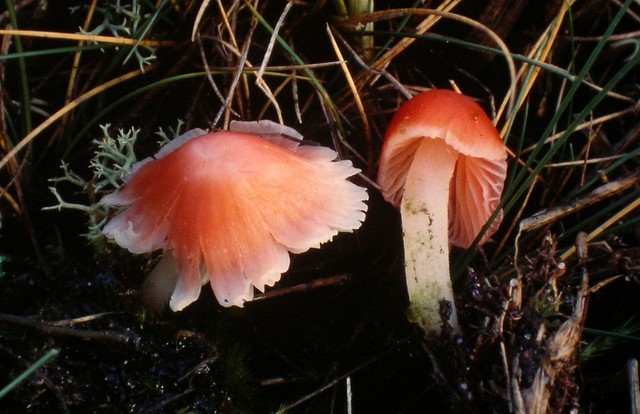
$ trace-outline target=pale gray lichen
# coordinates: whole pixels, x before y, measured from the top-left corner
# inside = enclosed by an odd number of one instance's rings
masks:
[[[89,164],[92,176],[88,179],[81,176],[70,169],[68,164],[62,161],[61,166],[62,176],[48,180],[53,184],[50,188],[58,203],[43,210],[61,210],[66,209],[82,211],[89,217],[87,238],[94,243],[102,240],[101,231],[111,213],[112,207],[97,203],[102,195],[115,191],[120,187],[138,159],[134,149],[140,129],[132,127],[127,130],[123,129],[117,129],[115,137],[111,135],[110,124],[100,126],[102,137],[93,141],[96,149]],[[70,184],[86,196],[86,203],[68,202],[61,194],[58,189],[58,185],[63,183]],[[183,121],[179,120],[175,129],[170,127],[167,134],[161,127],[156,133],[160,138],[159,144],[163,145],[179,135],[183,125]]]
[[[90,30],[79,29],[81,33],[89,35],[110,35],[114,37],[144,37],[148,29],[143,23],[153,18],[151,6],[138,0],[133,0],[125,1],[118,0],[105,2],[103,7],[96,7],[95,12],[102,15],[102,22]],[[135,57],[138,62],[140,69],[144,72],[144,67],[150,64],[156,57],[154,47],[135,45],[132,50],[131,54]],[[82,6],[70,7],[71,14],[77,12]]]

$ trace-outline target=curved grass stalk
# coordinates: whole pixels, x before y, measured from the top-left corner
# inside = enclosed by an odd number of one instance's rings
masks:
[[[362,32],[362,34],[368,34],[380,36],[390,36],[394,37],[401,36],[416,39],[427,39],[460,46],[485,52],[503,55],[503,51],[494,47],[486,46],[438,34],[430,33],[421,35],[413,33],[400,33],[376,30],[371,32]],[[567,70],[555,65],[537,60],[538,59],[515,53],[510,53],[513,60],[534,66],[565,79],[571,82],[578,81],[597,92],[603,89],[587,79],[578,80],[576,75],[572,74]],[[631,103],[635,103],[634,99],[609,90],[608,96],[620,100]]]
[[[326,29],[332,46],[337,57],[350,89],[353,95],[363,126],[363,131],[368,144],[367,147],[368,149],[366,166],[372,166],[374,163],[373,145],[372,144],[373,140],[367,115],[366,115],[364,106],[356,85],[338,45],[332,33],[331,28],[327,25]]]
[[[565,16],[574,1],[567,1],[562,3],[560,12],[550,27],[547,28],[544,33],[538,40],[530,52],[529,57],[536,56],[535,61],[545,61],[548,57],[552,47],[558,34]],[[518,110],[527,97],[541,70],[540,67],[528,67],[525,65],[519,69],[518,78],[522,77],[526,71],[528,72],[514,107],[510,109],[507,116],[509,120],[505,124],[501,132],[501,136],[506,137],[508,134],[515,119]],[[498,119],[503,112],[507,101],[506,96],[497,114]],[[515,92],[515,90],[510,90],[508,95]]]
[[[18,63],[20,76],[20,80],[22,99],[22,109],[24,116],[24,125],[26,133],[30,133],[32,129],[31,108],[28,80],[28,76],[26,72],[26,64],[24,58],[18,58]],[[14,4],[13,0],[6,0],[6,4],[10,19],[11,26],[15,28],[18,27]],[[22,43],[20,37],[15,36],[15,46],[18,53],[22,53],[23,51]]]
[[[383,46],[382,50],[387,50],[381,57],[378,57],[372,62],[371,67],[372,70],[377,71],[381,70],[387,66],[395,57],[412,44],[414,39],[408,36],[404,36],[399,42],[390,49],[387,48],[389,44]],[[423,35],[440,20],[437,16],[429,15],[419,24],[415,28],[417,36]],[[455,8],[462,0],[445,0],[440,4],[436,10],[447,12],[449,12]],[[406,25],[410,18],[410,15],[406,15],[399,26],[399,31]],[[422,2],[416,0],[415,7],[417,8]],[[400,33],[395,33],[393,34],[397,35]]]
[[[0,160],[0,170],[2,170],[7,164],[13,158],[32,141],[46,129],[76,107],[107,89],[137,76],[142,74],[141,70],[136,70],[118,77],[104,84],[95,87],[66,105],[51,116],[28,134]]]
[[[508,48],[499,36],[488,27],[468,17],[446,11],[434,9],[410,8],[402,8],[376,12],[352,18],[353,22],[365,23],[391,19],[408,15],[433,15],[465,24],[482,31],[491,37],[491,38],[502,51],[506,60],[511,81],[509,89],[511,94],[509,96],[509,111],[511,112],[515,105],[516,83],[516,73],[514,61]],[[498,119],[494,119],[494,122]]]

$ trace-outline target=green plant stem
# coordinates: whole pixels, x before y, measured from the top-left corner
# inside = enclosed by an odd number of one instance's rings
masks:
[[[506,202],[504,208],[506,212],[510,210],[556,153],[565,143],[575,129],[604,98],[609,91],[633,68],[640,62],[640,55],[633,56],[609,81],[571,122],[564,133],[546,152],[534,168],[529,172],[537,156],[545,146],[545,140],[551,133],[567,109],[573,102],[573,98],[582,81],[588,76],[589,72],[613,31],[626,12],[633,0],[627,0],[616,15],[589,57],[576,79],[571,85],[566,97],[562,102],[544,132],[539,142],[514,180],[517,189],[508,189],[505,195]]]
[[[59,354],[60,350],[56,348],[53,348],[37,361],[7,385],[0,390],[0,400],[29,376],[41,367],[51,359]]]
[[[628,334],[623,333],[592,328],[585,327],[583,330],[584,332],[589,334],[606,336],[618,338],[635,341],[640,341],[640,337]]]
[[[32,128],[32,124],[28,78],[26,68],[26,63],[24,57],[18,57],[18,63],[19,67],[22,97],[22,107],[24,114],[24,123],[25,135],[31,132]],[[13,0],[5,0],[12,27],[18,30],[17,17],[15,11]],[[21,39],[19,36],[14,36],[13,40],[14,40],[16,49],[19,54],[23,53],[23,49]]]
[[[96,45],[73,46],[57,48],[42,50],[30,51],[18,53],[13,53],[4,55],[0,55],[0,61],[5,61],[15,59],[27,58],[34,57],[51,55],[56,54],[73,53],[79,50],[85,51],[92,50],[102,50],[108,48],[113,48],[117,47],[116,45],[102,44],[94,44]]]

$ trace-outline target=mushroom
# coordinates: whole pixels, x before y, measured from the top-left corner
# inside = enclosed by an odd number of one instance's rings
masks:
[[[202,285],[209,281],[217,300],[224,306],[241,306],[253,298],[254,287],[260,290],[273,285],[290,266],[289,252],[302,253],[332,239],[338,232],[350,232],[359,227],[365,218],[367,191],[346,179],[359,171],[348,161],[335,161],[337,153],[326,147],[301,144],[279,132],[264,134],[228,131],[205,132],[193,129],[164,146],[155,156],[136,163],[122,187],[101,200],[101,204],[127,207],[105,225],[102,233],[133,253],[144,253],[164,249],[164,255],[143,286],[143,297],[156,309],[164,307],[170,296],[170,308],[175,311],[183,309],[198,298]],[[270,132],[274,123],[267,123],[266,127]]]
[[[507,159],[506,149],[497,131],[480,106],[470,98],[451,91],[434,89],[418,94],[399,108],[387,129],[380,159],[377,181],[386,200],[401,210],[405,263],[405,275],[410,302],[408,318],[422,327],[427,336],[441,332],[442,318],[441,303],[450,303],[449,322],[455,331],[459,331],[449,269],[449,244],[468,249],[498,207],[506,175]],[[480,244],[484,243],[496,229],[502,219],[499,213],[480,240]]]

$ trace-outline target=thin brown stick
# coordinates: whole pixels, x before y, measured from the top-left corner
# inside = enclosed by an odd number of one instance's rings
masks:
[[[330,286],[340,285],[348,281],[352,276],[348,274],[341,274],[324,278],[316,279],[310,282],[297,285],[285,288],[274,289],[267,292],[256,295],[252,301],[253,302],[284,296],[292,293],[296,293],[318,288]]]
[[[9,324],[33,329],[49,335],[54,335],[72,337],[78,338],[84,340],[95,340],[105,342],[114,342],[124,344],[131,344],[135,342],[134,338],[114,331],[83,330],[66,327],[54,326],[47,322],[37,321],[29,318],[7,314],[0,314],[0,323]]]
[[[640,170],[636,170],[635,172],[623,178],[603,185],[583,196],[575,199],[564,205],[546,209],[539,212],[525,219],[520,222],[520,231],[523,232],[534,230],[552,223],[562,218],[619,193],[640,182]]]

